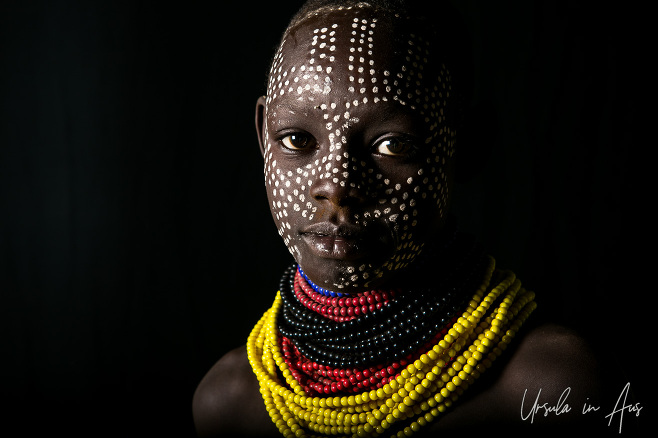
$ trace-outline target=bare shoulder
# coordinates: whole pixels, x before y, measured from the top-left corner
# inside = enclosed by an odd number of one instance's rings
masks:
[[[474,393],[455,404],[455,408],[436,424],[436,430],[458,430],[466,424],[471,424],[477,429],[486,430],[494,424],[503,425],[513,435],[530,433],[534,436],[550,435],[559,431],[573,432],[594,426],[602,426],[604,422],[596,414],[583,416],[582,409],[585,404],[600,405],[603,394],[600,361],[586,340],[575,332],[562,326],[550,324],[536,327],[517,339],[510,347],[484,375],[485,383],[476,382],[472,389]]]
[[[604,409],[583,413],[585,406],[599,407],[605,404],[603,400],[605,389],[611,385],[611,376],[586,340],[575,332],[564,327],[552,324],[539,326],[520,335],[503,354],[444,416],[436,421],[426,432],[430,436],[467,429],[472,432],[491,431],[492,427],[502,426],[508,436],[553,436],[557,433],[577,433],[586,431],[602,437],[615,432],[604,419]],[[194,420],[199,436],[251,436],[256,437],[278,436],[278,432],[268,416],[258,389],[258,383],[248,362],[245,348],[241,347],[228,353],[216,363],[201,381],[194,396],[193,407]]]
[[[528,392],[541,389],[543,394],[547,396],[560,396],[568,387],[571,399],[582,396],[593,398],[601,394],[600,363],[594,351],[586,340],[577,333],[563,326],[552,324],[547,324],[535,328],[520,339],[518,347],[513,354],[501,377],[500,384],[509,389],[527,388]]]
[[[268,436],[277,436],[278,432],[272,423],[266,411],[260,394],[257,380],[250,367],[246,352],[246,347],[242,346],[227,353],[211,368],[198,385],[193,398],[193,415],[197,434],[201,437],[228,436],[238,436],[242,437],[255,436],[261,437]]]

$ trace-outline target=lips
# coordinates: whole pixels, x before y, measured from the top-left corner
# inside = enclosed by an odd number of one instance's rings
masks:
[[[335,224],[328,222],[322,222],[310,226],[304,229],[301,233],[302,238],[313,252],[319,257],[328,259],[347,260],[353,260],[361,258],[376,251],[379,245],[377,239],[373,239],[372,235],[362,228],[347,224]]]

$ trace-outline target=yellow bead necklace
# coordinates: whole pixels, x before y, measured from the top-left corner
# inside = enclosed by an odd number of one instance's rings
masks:
[[[521,283],[511,271],[496,271],[494,259],[490,257],[484,280],[468,304],[466,309],[438,343],[421,354],[386,385],[378,389],[343,397],[311,397],[306,395],[301,386],[293,377],[282,355],[278,338],[277,319],[282,304],[279,291],[272,306],[256,324],[247,341],[248,359],[258,380],[265,406],[274,424],[284,437],[346,436],[361,437],[378,436],[385,433],[393,437],[410,436],[446,411],[471,384],[484,372],[509,344],[523,323],[535,308],[534,293],[521,287]],[[494,273],[502,279],[495,287],[489,288]]]

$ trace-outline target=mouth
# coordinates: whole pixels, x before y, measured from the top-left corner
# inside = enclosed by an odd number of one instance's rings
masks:
[[[375,251],[378,247],[377,240],[372,238],[371,234],[366,232],[363,228],[347,224],[341,224],[339,225],[327,222],[322,222],[310,226],[306,228],[300,233],[302,238],[316,256],[327,259],[343,260],[350,261],[359,259]]]

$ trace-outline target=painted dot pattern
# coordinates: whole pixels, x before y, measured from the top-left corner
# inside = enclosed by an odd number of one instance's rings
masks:
[[[444,110],[451,91],[449,73],[444,67],[428,81],[425,77],[431,48],[427,41],[414,34],[409,35],[402,58],[395,69],[377,63],[376,44],[388,36],[378,34],[378,17],[358,6],[337,8],[344,13],[332,23],[313,29],[308,52],[303,59],[287,60],[284,56],[291,41],[286,37],[275,54],[268,80],[266,103],[266,114],[277,117],[270,109],[284,96],[316,104],[323,115],[325,132],[317,141],[329,145],[313,161],[293,170],[280,168],[273,156],[273,143],[265,129],[265,180],[271,209],[279,232],[293,257],[300,261],[299,240],[290,223],[290,217],[302,217],[310,223],[318,219],[320,204],[309,194],[313,185],[321,181],[360,191],[370,202],[364,203],[364,207],[354,212],[352,222],[366,227],[373,221],[385,221],[394,232],[396,249],[389,259],[377,266],[367,263],[347,266],[343,277],[332,286],[338,290],[351,286],[362,287],[385,272],[407,267],[423,249],[423,243],[414,241],[414,231],[420,219],[418,205],[430,202],[443,211],[448,203],[448,182],[444,169],[446,160],[453,156],[455,133],[446,122]],[[393,180],[379,171],[372,161],[353,151],[348,143],[349,132],[361,122],[352,113],[360,106],[378,105],[383,102],[394,102],[420,114],[428,129],[423,147],[427,148],[423,165],[403,179]],[[346,87],[350,99],[332,100],[332,93],[338,87]],[[341,66],[347,66],[346,81],[337,81],[335,75]]]

